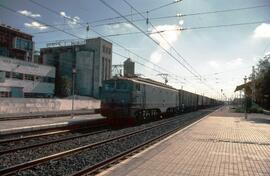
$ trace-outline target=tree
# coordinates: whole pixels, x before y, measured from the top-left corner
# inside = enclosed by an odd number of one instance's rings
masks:
[[[256,75],[256,95],[257,103],[258,103],[265,108],[269,109],[270,107],[270,54],[269,54],[264,57],[264,58],[260,60],[257,66]]]

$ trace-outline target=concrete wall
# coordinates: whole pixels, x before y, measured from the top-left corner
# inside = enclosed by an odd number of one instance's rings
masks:
[[[0,98],[0,114],[11,113],[24,113],[37,112],[52,111],[56,111],[71,110],[72,104],[72,100],[70,99],[42,99],[22,98]],[[92,99],[94,100],[75,100],[74,107],[74,109],[96,109],[100,108],[100,101],[98,100]]]

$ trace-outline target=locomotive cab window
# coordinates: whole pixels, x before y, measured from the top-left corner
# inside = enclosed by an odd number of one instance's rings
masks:
[[[107,90],[113,90],[114,88],[114,82],[109,82],[105,83],[104,87],[106,91]]]
[[[116,89],[121,90],[126,90],[128,86],[126,82],[117,82],[116,85]]]

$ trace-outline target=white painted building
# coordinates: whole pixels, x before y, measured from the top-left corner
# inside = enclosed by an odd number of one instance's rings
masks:
[[[42,65],[29,62],[8,57],[0,56],[0,97],[51,97],[54,95],[55,83],[55,68],[52,66]]]

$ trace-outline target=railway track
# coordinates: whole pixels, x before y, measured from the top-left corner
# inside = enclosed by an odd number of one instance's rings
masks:
[[[210,112],[200,111],[202,112],[195,112],[187,114],[170,119],[166,119],[165,121],[149,126],[145,125],[145,127],[141,129],[137,128],[125,130],[118,133],[114,131],[114,135],[110,134],[107,137],[100,140],[66,150],[27,161],[17,164],[11,165],[0,170],[0,175],[8,175],[12,174],[25,175],[67,175],[71,174],[78,175],[92,173],[96,172],[99,168],[103,167],[119,158],[123,157],[131,152],[154,142],[169,135],[179,129],[193,122]],[[18,159],[18,156],[14,157]],[[75,166],[74,163],[78,163]]]
[[[88,130],[89,128],[93,129],[103,127],[107,126],[106,125],[106,118],[98,118],[88,121],[83,122],[85,121],[79,122],[81,121],[76,122],[76,121],[69,124],[69,125],[51,128],[45,129],[39,129],[32,131],[33,130],[27,131],[19,132],[8,134],[1,134],[0,137],[0,145],[3,143],[19,141],[29,139],[40,137],[51,136],[63,134],[76,132],[77,131]]]
[[[8,135],[7,134],[4,138],[3,135],[1,140],[0,138],[0,152],[1,150],[1,145],[8,143],[23,141],[25,143],[27,143],[27,140],[35,139],[39,138],[43,138],[46,140],[54,139],[55,136],[61,136],[59,137],[66,136],[70,136],[68,135],[74,136],[74,133],[82,133],[96,130],[97,129],[103,128],[107,128],[107,125],[104,123],[100,123],[102,124],[99,124],[91,126],[87,126],[83,125],[82,127],[70,128],[64,128],[64,129],[61,127],[57,129],[57,128],[50,130],[40,131],[40,130],[29,132],[27,132],[27,134],[23,133],[19,133]]]
[[[30,149],[32,148],[45,146],[47,145],[61,142],[75,139],[85,137],[92,135],[101,133],[106,131],[108,130],[101,130],[99,131],[91,132],[83,134],[78,135],[74,135],[67,137],[65,137],[48,141],[46,142],[41,142],[30,145],[26,145],[17,147],[17,144],[15,148],[13,148],[11,147],[15,145],[11,143],[9,149],[5,150],[0,150],[0,156],[4,154],[6,154],[19,151],[21,150]],[[46,140],[45,138],[43,141]],[[40,137],[42,136],[37,136]],[[5,147],[6,149],[6,146]]]

